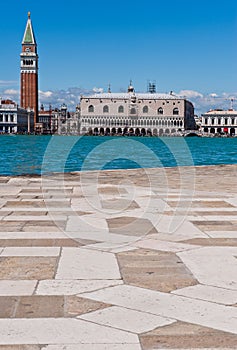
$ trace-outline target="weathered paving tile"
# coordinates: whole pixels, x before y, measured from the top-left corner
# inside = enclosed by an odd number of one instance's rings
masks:
[[[64,317],[76,317],[74,316],[85,314],[89,312],[90,313],[93,311],[100,310],[106,308],[110,306],[110,304],[108,304],[78,297],[80,296],[65,296],[64,299]]]
[[[44,223],[42,224],[37,223],[31,222],[33,223],[27,223],[23,226],[22,231],[25,232],[43,232],[41,231],[48,232],[61,232],[60,226],[52,223],[51,222],[48,226],[47,223],[42,222]],[[63,226],[65,226],[64,224],[63,222]]]
[[[6,280],[13,279],[23,280],[27,279],[40,280],[48,279],[52,279],[54,275],[57,263],[57,258],[47,257],[0,257],[0,279]]]
[[[18,210],[20,211],[12,211],[10,215],[11,216],[43,216],[47,215],[48,212],[46,211],[32,211],[28,210],[30,211],[22,211]]]
[[[237,308],[231,306],[227,306],[200,300],[183,297],[177,295],[150,290],[126,285],[121,285],[89,293],[85,293],[80,296],[87,298],[135,310],[149,313],[178,320],[185,322],[213,328],[222,331],[228,332],[237,335]]]
[[[5,205],[4,204],[4,208],[9,208],[7,207],[15,208],[15,207],[19,208],[23,208],[30,209],[33,207],[34,208],[46,208],[45,202],[43,201],[21,201],[17,200],[19,201],[7,201]]]
[[[211,217],[215,216],[224,217],[222,216],[227,217],[225,216],[231,217],[236,216],[237,218],[237,211],[199,211],[197,212],[193,212],[191,213],[197,215],[201,216],[206,217],[212,216]]]
[[[0,318],[9,318],[14,317],[14,313],[18,298],[17,297],[9,296],[3,296],[5,297],[0,297]]]
[[[209,328],[182,322],[178,322],[167,326],[161,327],[144,334],[140,335],[140,339],[142,346],[143,350],[160,349],[201,349],[218,349],[222,350],[226,348],[231,350],[236,349],[237,339],[237,335],[225,332],[219,331]]]
[[[56,279],[117,279],[121,279],[120,274],[117,262],[115,256],[111,253],[104,252],[91,250],[87,249],[73,248],[63,248],[61,257],[59,263],[58,269],[56,275]]]
[[[192,223],[202,230],[205,231],[209,232],[210,231],[237,231],[237,224],[234,224],[230,221],[216,221],[207,220],[203,221],[192,221]]]
[[[208,235],[212,238],[225,238],[236,239],[237,237],[237,229],[235,230],[228,230],[230,231],[225,230],[211,231],[213,230],[208,231]]]
[[[184,243],[202,246],[237,246],[237,238],[193,238],[195,239],[191,239],[182,241],[182,243]]]
[[[37,284],[37,280],[0,280],[0,296],[15,296],[28,295],[32,295],[34,291]]]
[[[187,250],[193,249],[196,248],[191,245],[182,243],[181,243],[158,240],[150,239],[146,238],[148,239],[139,240],[141,241],[136,242],[135,246],[138,247],[146,249],[157,250],[159,251],[174,252],[184,251]]]
[[[12,214],[12,211],[10,211],[0,210],[0,216],[4,217],[9,216]]]
[[[25,227],[28,226],[38,226],[36,227],[40,226],[42,227],[46,226],[47,227],[52,226],[56,226],[54,221],[50,220],[46,219],[48,220],[30,220],[26,221],[25,226]]]
[[[78,241],[71,239],[66,238],[64,239],[53,239],[55,238],[49,239],[25,239],[21,238],[23,239],[0,239],[0,247],[79,247],[84,245],[93,243],[93,241],[84,241],[82,240]]]
[[[13,232],[22,230],[23,226],[24,228],[25,223],[23,220],[22,222],[16,221],[0,221],[0,232]]]
[[[130,210],[139,208],[139,206],[135,201],[125,200],[127,199],[115,198],[117,199],[107,200],[102,200],[101,203],[103,209],[110,209],[114,211],[121,210]]]
[[[194,250],[177,253],[177,254],[182,260],[185,264],[196,277],[199,282],[206,285],[210,285],[223,288],[235,290],[237,291],[237,247],[202,247],[202,248]]]
[[[83,344],[125,344],[123,343],[132,344],[140,344],[137,336],[131,333],[98,325],[88,322],[82,320],[69,318],[65,319],[61,318],[42,318],[38,319],[0,319],[0,345],[11,344],[34,344],[36,341],[40,344]]]
[[[87,292],[122,284],[123,282],[120,280],[44,280],[40,281],[35,294],[44,295],[73,295]]]
[[[227,202],[222,200],[216,201],[203,201],[199,200],[201,201],[192,201],[191,203],[191,207],[194,208],[199,208],[197,207],[206,208],[233,208],[234,206]],[[180,206],[180,207],[188,205],[189,207],[190,203],[191,202],[183,201],[167,201],[168,205],[172,207]]]
[[[34,318],[53,317],[51,318],[60,317],[64,316],[64,296],[41,296],[35,295],[33,296],[24,296],[20,297],[15,314],[15,318]]]
[[[102,186],[104,187],[99,187],[98,189],[98,193],[100,194],[104,194],[108,195],[109,193],[109,195],[118,196],[122,194],[127,194],[127,190],[125,188],[116,186],[105,186],[107,187]]]
[[[83,315],[78,318],[94,322],[98,324],[105,325],[111,327],[129,331],[135,333],[142,333],[153,329],[157,327],[160,327],[176,322],[176,321],[166,318],[141,312],[136,311],[114,306],[108,308]]]
[[[42,256],[49,257],[54,257],[59,256],[60,252],[60,248],[54,247],[7,247],[3,249],[3,250],[0,254],[1,257],[5,257],[22,256],[39,256],[44,257]]]
[[[81,298],[77,296],[65,296],[61,295],[43,296],[38,295],[28,296],[0,296],[0,318],[43,318],[48,317],[52,318],[67,317],[73,317],[93,311],[109,307],[111,305],[87,299]]]
[[[237,303],[237,292],[232,290],[224,289],[223,288],[203,285],[195,285],[197,286],[193,286],[177,290],[172,292],[174,294],[188,297],[196,299],[204,300],[208,301],[222,304],[227,305],[231,305]]]
[[[147,219],[132,217],[116,217],[118,218],[107,219],[109,229],[111,233],[128,235],[139,236],[144,236],[149,233],[157,233],[157,231],[150,221]]]
[[[191,273],[177,256],[173,253],[152,251],[139,249],[134,251],[125,252],[117,254],[117,258],[119,263],[121,275],[125,283],[141,287],[167,292],[177,289],[197,284],[198,283]]]

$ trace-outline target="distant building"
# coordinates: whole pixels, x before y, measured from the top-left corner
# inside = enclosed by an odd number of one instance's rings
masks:
[[[0,98],[0,133],[24,133],[33,132],[34,128],[34,114],[31,110],[27,110],[19,107],[16,103],[10,100],[1,100]]]
[[[228,134],[232,136],[237,135],[237,111],[232,109],[227,110],[215,109],[216,110],[211,110],[203,114],[202,113],[201,130],[203,133],[212,134]]]
[[[67,110],[67,105],[63,104],[60,109],[58,117],[58,128],[57,133],[60,135],[79,135],[80,133],[80,126],[79,122],[80,122],[79,114],[80,110],[78,106],[76,108],[76,112],[72,113],[71,111],[70,114]]]
[[[175,95],[171,92],[170,94],[150,93],[136,93],[133,86],[130,84],[127,93],[112,93],[109,88],[108,93],[101,93],[88,96],[81,96],[80,107],[80,134],[107,135],[122,135],[126,134],[135,135],[155,135],[157,136],[181,133],[185,130],[190,130],[195,129],[194,110],[193,104],[184,98]]]
[[[28,18],[26,26],[22,43],[22,51],[20,56],[21,60],[20,66],[21,66],[20,102],[20,106],[25,109],[30,108],[34,111],[34,124],[38,123],[38,62],[37,45],[30,17],[30,13],[28,13]]]
[[[38,113],[38,121],[35,126],[35,129],[36,133],[43,134],[53,134],[57,132],[58,128],[58,121],[60,112],[59,109],[52,109],[51,105],[49,105],[49,109],[47,110],[46,111],[42,103],[41,107]]]

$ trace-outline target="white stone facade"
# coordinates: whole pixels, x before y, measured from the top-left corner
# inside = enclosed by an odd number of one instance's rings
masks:
[[[89,96],[81,96],[80,111],[80,130],[81,134],[105,135],[127,134],[136,135],[151,135],[160,136],[164,134],[168,135],[172,134],[174,135],[182,132],[187,129],[195,129],[194,110],[192,103],[183,98],[172,94],[144,93],[135,93],[133,87],[130,86],[127,93],[102,93]]]
[[[202,133],[213,134],[227,134],[232,136],[237,135],[237,111],[232,109],[228,110],[220,110],[216,109],[218,110],[212,110],[206,113],[202,114],[201,129]]]
[[[18,107],[18,106],[15,102],[8,100],[1,100],[0,98],[0,133],[27,133],[28,131],[32,132],[34,128],[34,115],[33,111],[29,112],[25,109]]]

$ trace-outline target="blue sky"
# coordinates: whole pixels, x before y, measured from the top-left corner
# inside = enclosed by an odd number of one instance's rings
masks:
[[[76,103],[75,93],[96,88],[102,88],[106,90],[109,82],[114,92],[126,89],[131,78],[137,91],[146,91],[147,80],[156,81],[158,92],[167,92],[171,90],[183,93],[192,100],[206,98],[203,108],[208,107],[207,95],[214,94],[220,100],[232,96],[237,98],[237,75],[236,70],[237,48],[237,0],[226,0],[225,2],[202,0],[197,1],[179,0],[162,1],[158,0],[142,1],[82,1],[78,0],[56,1],[23,1],[13,0],[1,2],[1,14],[0,29],[2,46],[0,70],[0,94],[4,96],[11,92],[15,95],[14,99],[18,100],[19,80],[19,57],[21,49],[21,43],[27,19],[27,12],[31,10],[31,17],[38,45],[39,61],[39,84],[42,102],[60,103],[64,99],[70,104]]]

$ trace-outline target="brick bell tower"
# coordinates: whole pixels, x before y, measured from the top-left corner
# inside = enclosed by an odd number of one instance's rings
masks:
[[[20,101],[21,107],[26,109],[29,107],[34,110],[34,127],[38,120],[38,62],[37,45],[30,17],[30,12],[28,12],[28,18],[26,26],[22,43],[22,51],[20,56],[21,60],[21,84]]]

